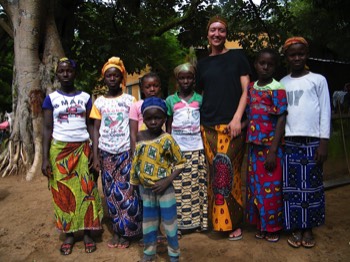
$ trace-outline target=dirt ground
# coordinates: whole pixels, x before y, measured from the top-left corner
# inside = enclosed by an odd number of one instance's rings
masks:
[[[53,212],[50,193],[47,188],[47,180],[41,176],[35,177],[33,181],[27,182],[23,176],[10,176],[0,180],[0,261],[82,261],[86,262],[93,261],[121,261],[126,262],[139,260],[142,255],[142,249],[137,243],[133,243],[128,249],[109,249],[106,244],[111,235],[109,221],[107,217],[103,220],[103,231],[94,235],[97,242],[97,251],[91,254],[85,254],[80,234],[80,241],[75,244],[72,255],[66,256],[60,255],[59,249],[63,236],[57,232],[54,225]],[[295,250],[287,244],[287,233],[282,234],[280,241],[276,243],[269,243],[264,240],[257,240],[254,236],[254,228],[247,225],[243,226],[244,234],[243,241],[228,241],[225,235],[213,232],[205,233],[193,233],[184,235],[180,241],[181,255],[180,261],[285,261],[350,261],[350,185],[330,189],[326,191],[326,224],[315,230],[317,245],[311,249],[300,248]],[[166,253],[157,254],[157,261],[168,261]]]

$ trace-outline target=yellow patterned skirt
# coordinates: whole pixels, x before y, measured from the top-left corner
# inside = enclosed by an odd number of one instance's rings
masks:
[[[214,231],[232,231],[240,227],[243,220],[243,209],[241,173],[241,167],[244,155],[245,147],[245,139],[244,135],[231,139],[224,131],[227,125],[217,125],[212,127],[201,126],[202,137],[203,139],[206,157],[209,164],[209,169],[208,194],[209,216]]]

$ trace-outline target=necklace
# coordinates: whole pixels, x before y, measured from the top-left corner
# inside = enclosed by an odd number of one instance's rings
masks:
[[[68,96],[66,97],[63,92],[60,92],[61,95],[63,99],[63,103],[62,104],[67,106],[67,109],[73,105],[76,105],[75,98],[75,97],[77,93],[75,92],[73,97],[70,102],[70,103],[68,102],[67,97],[71,97],[72,96]]]

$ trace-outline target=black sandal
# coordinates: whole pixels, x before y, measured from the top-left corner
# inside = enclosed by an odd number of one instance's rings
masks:
[[[279,232],[267,232],[265,238],[268,242],[278,242],[280,238],[280,236]]]
[[[255,235],[255,238],[260,239],[265,239],[266,235],[266,231],[257,231]]]

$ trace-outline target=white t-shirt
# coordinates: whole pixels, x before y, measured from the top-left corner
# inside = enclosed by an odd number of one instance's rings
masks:
[[[322,138],[328,139],[330,136],[330,130],[331,114],[330,99],[327,81],[323,75],[310,72],[304,76],[295,78],[288,75],[282,78],[280,82],[284,85],[286,90],[288,103],[288,112],[285,131],[285,136],[302,136]]]
[[[119,96],[112,98],[108,98],[101,96],[95,100],[91,112],[90,117],[92,118],[101,120],[101,123],[99,131],[100,134],[98,147],[102,150],[110,153],[115,154],[121,153],[129,150],[130,148],[129,112],[131,106],[136,100],[134,97],[128,94],[123,94]]]
[[[203,144],[201,136],[200,127],[200,107],[202,103],[202,96],[195,92],[188,102],[180,98],[177,93],[169,96],[166,100],[168,110],[167,114],[170,116],[173,116],[172,128],[172,132],[171,134],[180,147],[181,151],[194,151],[203,149]]]
[[[82,91],[78,91],[74,94],[69,95],[61,93],[60,91],[55,91],[46,97],[43,103],[43,109],[48,109],[53,111],[53,130],[52,137],[58,141],[67,142],[80,142],[85,141],[89,139],[89,134],[87,130],[86,119],[86,111],[91,108],[91,100],[90,95]]]

